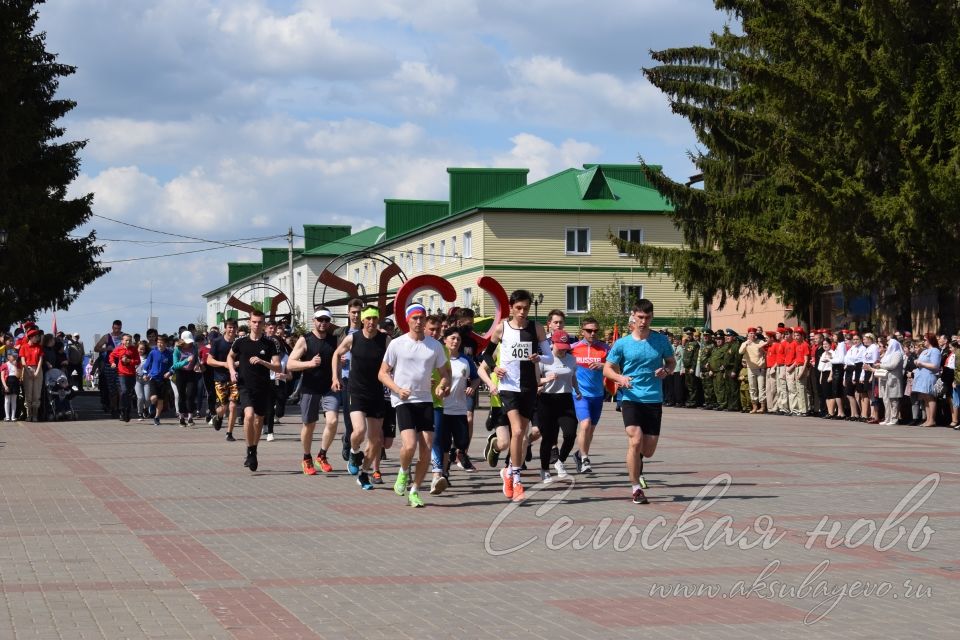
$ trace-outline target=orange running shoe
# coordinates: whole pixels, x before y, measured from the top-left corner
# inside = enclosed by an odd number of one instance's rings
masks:
[[[314,467],[313,461],[309,459],[302,459],[302,470],[305,475],[316,475],[316,470]]]
[[[522,483],[518,482],[513,484],[512,491],[512,502],[522,502],[525,498],[524,489]]]
[[[321,470],[325,473],[330,473],[333,469],[328,460],[326,455],[318,455],[315,462],[315,466]]]
[[[500,475],[503,481],[503,494],[508,498],[513,498],[514,490],[513,480],[508,467],[503,467],[500,472]]]

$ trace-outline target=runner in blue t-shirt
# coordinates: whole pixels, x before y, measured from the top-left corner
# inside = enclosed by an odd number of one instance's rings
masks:
[[[650,327],[653,317],[653,305],[649,300],[641,299],[634,306],[630,315],[635,327],[632,332],[616,342],[609,352],[604,368],[604,376],[617,382],[622,392],[622,414],[625,428],[629,441],[626,458],[627,469],[632,485],[634,503],[643,504],[649,503],[642,490],[647,486],[642,474],[644,456],[651,457],[655,452],[660,432],[662,415],[662,380],[673,373],[676,366],[673,348],[666,336],[651,331]]]

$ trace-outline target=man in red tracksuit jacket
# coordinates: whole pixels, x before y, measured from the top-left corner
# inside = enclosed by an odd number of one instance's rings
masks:
[[[136,369],[141,360],[137,349],[132,346],[132,337],[128,334],[123,334],[121,345],[111,352],[108,359],[111,367],[117,370],[120,390],[120,419],[125,422],[130,422],[131,405],[133,405],[135,393]]]

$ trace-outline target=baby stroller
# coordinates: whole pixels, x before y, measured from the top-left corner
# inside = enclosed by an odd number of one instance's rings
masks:
[[[71,402],[78,390],[71,386],[66,375],[60,369],[50,369],[45,375],[44,379],[48,401],[48,418],[54,421],[69,419],[76,420],[78,416]]]

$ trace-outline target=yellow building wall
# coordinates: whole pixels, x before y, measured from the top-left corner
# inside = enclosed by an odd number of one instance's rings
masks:
[[[425,273],[446,277],[457,291],[456,303],[442,302],[428,290],[421,295],[427,307],[465,306],[464,290],[469,287],[482,315],[491,315],[494,309],[491,298],[476,286],[477,278],[487,275],[497,279],[508,294],[515,289],[523,288],[545,296],[537,311],[541,316],[553,308],[566,309],[566,286],[587,285],[594,289],[609,286],[617,276],[624,285],[643,286],[643,295],[654,303],[656,316],[690,316],[691,300],[675,288],[673,279],[666,273],[649,274],[632,258],[619,255],[607,236],[621,229],[642,228],[644,242],[667,246],[679,246],[680,235],[666,215],[645,214],[486,212],[471,215],[395,242],[375,247],[378,252],[395,261],[403,268],[407,279]],[[564,251],[567,227],[587,227],[591,229],[590,255],[569,255]],[[368,278],[364,283],[369,293],[378,287],[370,261],[357,261],[347,265],[346,277],[352,280],[358,266],[362,280],[364,263],[368,265]],[[466,231],[472,233],[472,255],[463,256],[463,236]],[[420,246],[424,251],[423,270],[417,270],[417,256]],[[440,241],[446,242],[446,259],[440,256]],[[450,239],[456,235],[456,256],[452,255]],[[399,277],[389,283],[394,292],[401,284]],[[413,270],[405,256],[413,254]],[[431,262],[430,253],[431,242],[436,255]]]

